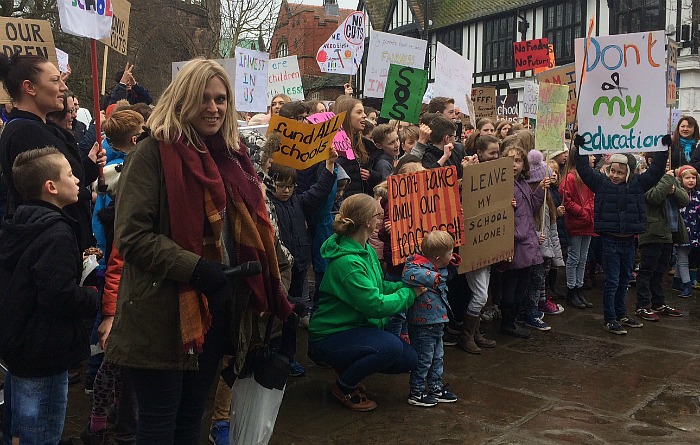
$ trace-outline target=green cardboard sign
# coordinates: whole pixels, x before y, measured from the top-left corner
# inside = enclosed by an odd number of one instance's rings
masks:
[[[393,119],[418,124],[422,104],[422,100],[427,87],[428,75],[428,70],[418,69],[394,64],[390,64],[385,91],[380,116],[387,119]]]

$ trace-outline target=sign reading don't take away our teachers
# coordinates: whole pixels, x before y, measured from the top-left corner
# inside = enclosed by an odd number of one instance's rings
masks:
[[[579,132],[587,142],[582,149],[588,152],[644,152],[665,150],[660,140],[666,132],[667,121],[663,114],[666,104],[666,68],[663,30],[591,38],[586,59],[586,73],[578,102],[578,112]],[[577,72],[582,66],[586,39],[577,39],[575,43]],[[580,72],[576,79],[581,79]]]

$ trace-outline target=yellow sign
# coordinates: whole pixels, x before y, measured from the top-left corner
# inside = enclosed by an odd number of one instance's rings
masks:
[[[129,28],[130,4],[127,0],[111,0],[112,12],[112,21],[111,34],[109,38],[100,39],[101,42],[123,55],[127,55],[128,32]]]

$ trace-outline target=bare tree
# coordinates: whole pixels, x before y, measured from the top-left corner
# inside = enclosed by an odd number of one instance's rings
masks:
[[[279,0],[221,0],[221,18],[222,22],[221,33],[221,40],[231,45],[228,54],[222,54],[226,57],[233,57],[236,47],[242,39],[269,41],[273,33],[279,7]]]

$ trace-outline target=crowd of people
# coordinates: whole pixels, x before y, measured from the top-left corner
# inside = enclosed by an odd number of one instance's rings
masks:
[[[0,77],[13,102],[4,107],[0,151],[4,219],[0,240],[0,357],[10,370],[5,380],[4,443],[58,443],[63,429],[71,370],[89,358],[84,391],[93,396],[93,409],[81,437],[85,444],[197,444],[209,389],[217,382],[209,440],[217,445],[230,443],[233,381],[253,374],[263,387],[283,389],[287,379],[307,372],[296,359],[296,332],[308,328],[308,357],[316,364],[338,372],[330,394],[352,411],[375,410],[363,381],[374,373],[410,373],[407,403],[424,408],[459,400],[443,379],[444,346],[456,346],[473,355],[497,344],[484,336],[480,323],[500,321],[501,334],[527,339],[531,330],[550,331],[546,318],[564,312],[556,287],[558,271],[564,271],[568,308],[586,311],[594,306],[584,292],[595,284],[596,269],[603,268],[603,329],[621,335],[645,322],[684,315],[667,304],[661,284],[670,267],[675,267],[674,287],[684,299],[693,295],[700,263],[697,180],[700,167],[700,129],[694,118],[685,115],[657,153],[586,155],[588,141],[578,136],[547,153],[536,150],[533,129],[523,123],[482,119],[472,125],[463,119],[452,98],[434,97],[423,109],[418,124],[380,119],[377,111],[353,96],[351,86],[329,106],[319,101],[298,102],[282,94],[272,98],[268,112],[251,116],[235,111],[232,85],[222,67],[212,60],[196,59],[188,62],[156,101],[134,78],[133,65],[127,65],[102,103],[102,142],[96,142],[95,121],[66,86],[67,77],[41,56],[0,56]],[[417,252],[394,266],[390,241],[392,230],[386,180],[389,176],[454,165],[459,179],[470,166],[503,158],[513,160],[514,255],[506,261],[459,274],[460,257],[449,232],[435,230],[424,237]],[[327,160],[303,171],[272,162],[281,145],[279,134],[250,134],[243,126],[265,124],[273,114],[300,121],[323,111],[346,114],[342,126],[351,143],[352,158],[331,149]],[[636,308],[625,306],[629,282],[636,280]],[[111,407],[116,407],[114,432],[107,429]],[[96,260],[95,272],[83,274],[83,263]]]

